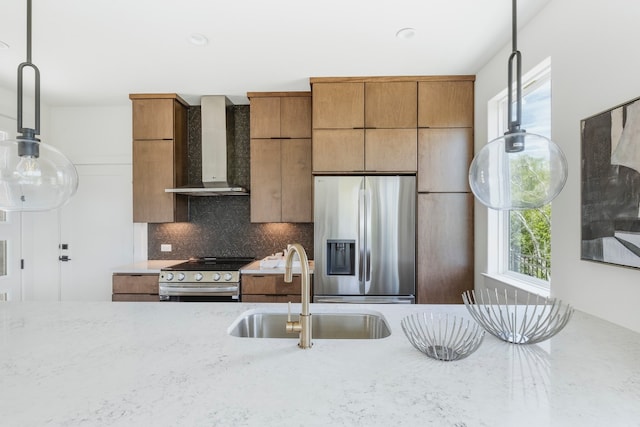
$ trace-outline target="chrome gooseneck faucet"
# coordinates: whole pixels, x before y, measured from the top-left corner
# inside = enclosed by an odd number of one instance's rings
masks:
[[[299,332],[299,347],[303,349],[311,348],[312,344],[312,321],[309,307],[310,305],[310,287],[309,264],[306,252],[302,245],[297,243],[288,245],[285,257],[285,270],[284,281],[288,283],[292,283],[292,268],[294,253],[298,254],[300,260],[301,272],[301,311],[298,322],[291,321],[291,311],[289,302],[289,312],[286,327],[286,331],[290,333]]]

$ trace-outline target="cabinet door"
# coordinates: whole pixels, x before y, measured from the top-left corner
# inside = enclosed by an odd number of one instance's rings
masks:
[[[156,300],[159,290],[159,274],[114,274],[112,277],[112,288],[113,294],[156,294]]]
[[[313,154],[313,172],[362,172],[364,169],[364,129],[343,129],[341,130],[313,130],[313,137],[312,148]]]
[[[174,221],[174,195],[164,192],[165,188],[174,188],[174,145],[172,140],[133,140],[133,221],[155,223],[170,222]]]
[[[418,82],[418,127],[473,127],[473,81],[460,81],[428,82]]]
[[[278,139],[251,139],[250,149],[251,163],[251,195],[250,199],[251,207],[251,222],[281,222],[281,141]]]
[[[413,129],[365,129],[365,167],[367,171],[398,172],[415,172],[417,168],[417,132],[415,128]]]
[[[461,295],[464,291],[473,289],[473,196],[469,193],[418,193],[418,267],[417,304],[437,304],[462,303]]]
[[[281,109],[281,136],[289,138],[311,138],[311,96],[290,96],[290,97],[280,97]]]
[[[282,200],[282,222],[302,222],[306,223],[313,222],[312,207],[313,203],[312,199],[311,144],[311,139],[286,139],[281,141],[281,154]]]
[[[279,138],[281,135],[281,104],[280,97],[253,97],[250,102],[250,132],[251,138],[270,138],[274,137]]]
[[[379,83],[367,82],[365,85],[365,128],[417,128],[417,82],[385,82]]]
[[[174,99],[136,99],[132,101],[133,117],[133,139],[142,139],[146,140],[159,139],[174,139],[174,125],[173,121],[174,115]]]
[[[468,175],[469,166],[472,160],[473,144],[473,131],[469,128],[453,128],[449,129],[418,129],[418,192],[469,192]]]
[[[313,129],[351,129],[364,127],[364,83],[340,82],[342,83],[313,83],[312,93]]]

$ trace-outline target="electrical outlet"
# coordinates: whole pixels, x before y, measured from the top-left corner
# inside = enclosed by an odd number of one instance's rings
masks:
[[[9,297],[8,292],[0,292],[0,301],[9,301]]]
[[[161,244],[161,252],[171,252],[172,250],[172,245],[170,244]]]

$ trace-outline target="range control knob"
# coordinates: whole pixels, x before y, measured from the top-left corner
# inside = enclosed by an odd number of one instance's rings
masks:
[[[196,273],[195,276],[195,280],[197,281],[201,281],[203,279],[203,275],[200,273]]]
[[[173,280],[174,276],[173,273],[167,273],[166,276],[166,280],[170,281]]]
[[[219,281],[221,277],[222,276],[218,273],[214,273],[213,276],[214,281]]]
[[[224,276],[224,280],[226,281],[230,281],[232,278],[232,274],[230,273],[225,273]]]
[[[179,281],[183,281],[185,278],[185,274],[183,273],[179,273],[178,275],[178,279]]]

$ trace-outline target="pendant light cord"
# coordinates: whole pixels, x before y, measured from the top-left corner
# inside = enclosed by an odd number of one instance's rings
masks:
[[[521,54],[517,48],[517,0],[512,0],[512,52],[509,58],[508,67],[508,109],[509,129],[507,133],[512,133],[519,132],[521,123],[522,113],[522,93],[521,70]],[[516,72],[516,117],[514,121],[513,117],[513,74],[514,62],[515,60]]]
[[[40,133],[40,75],[39,70],[32,62],[32,0],[27,0],[27,58],[25,62],[21,63],[18,67],[18,77],[17,100],[18,109],[17,114],[17,124],[18,132],[23,134],[23,137],[28,140],[39,141],[34,137]],[[24,68],[33,68],[35,80],[35,125],[33,129],[23,127],[23,86]]]

